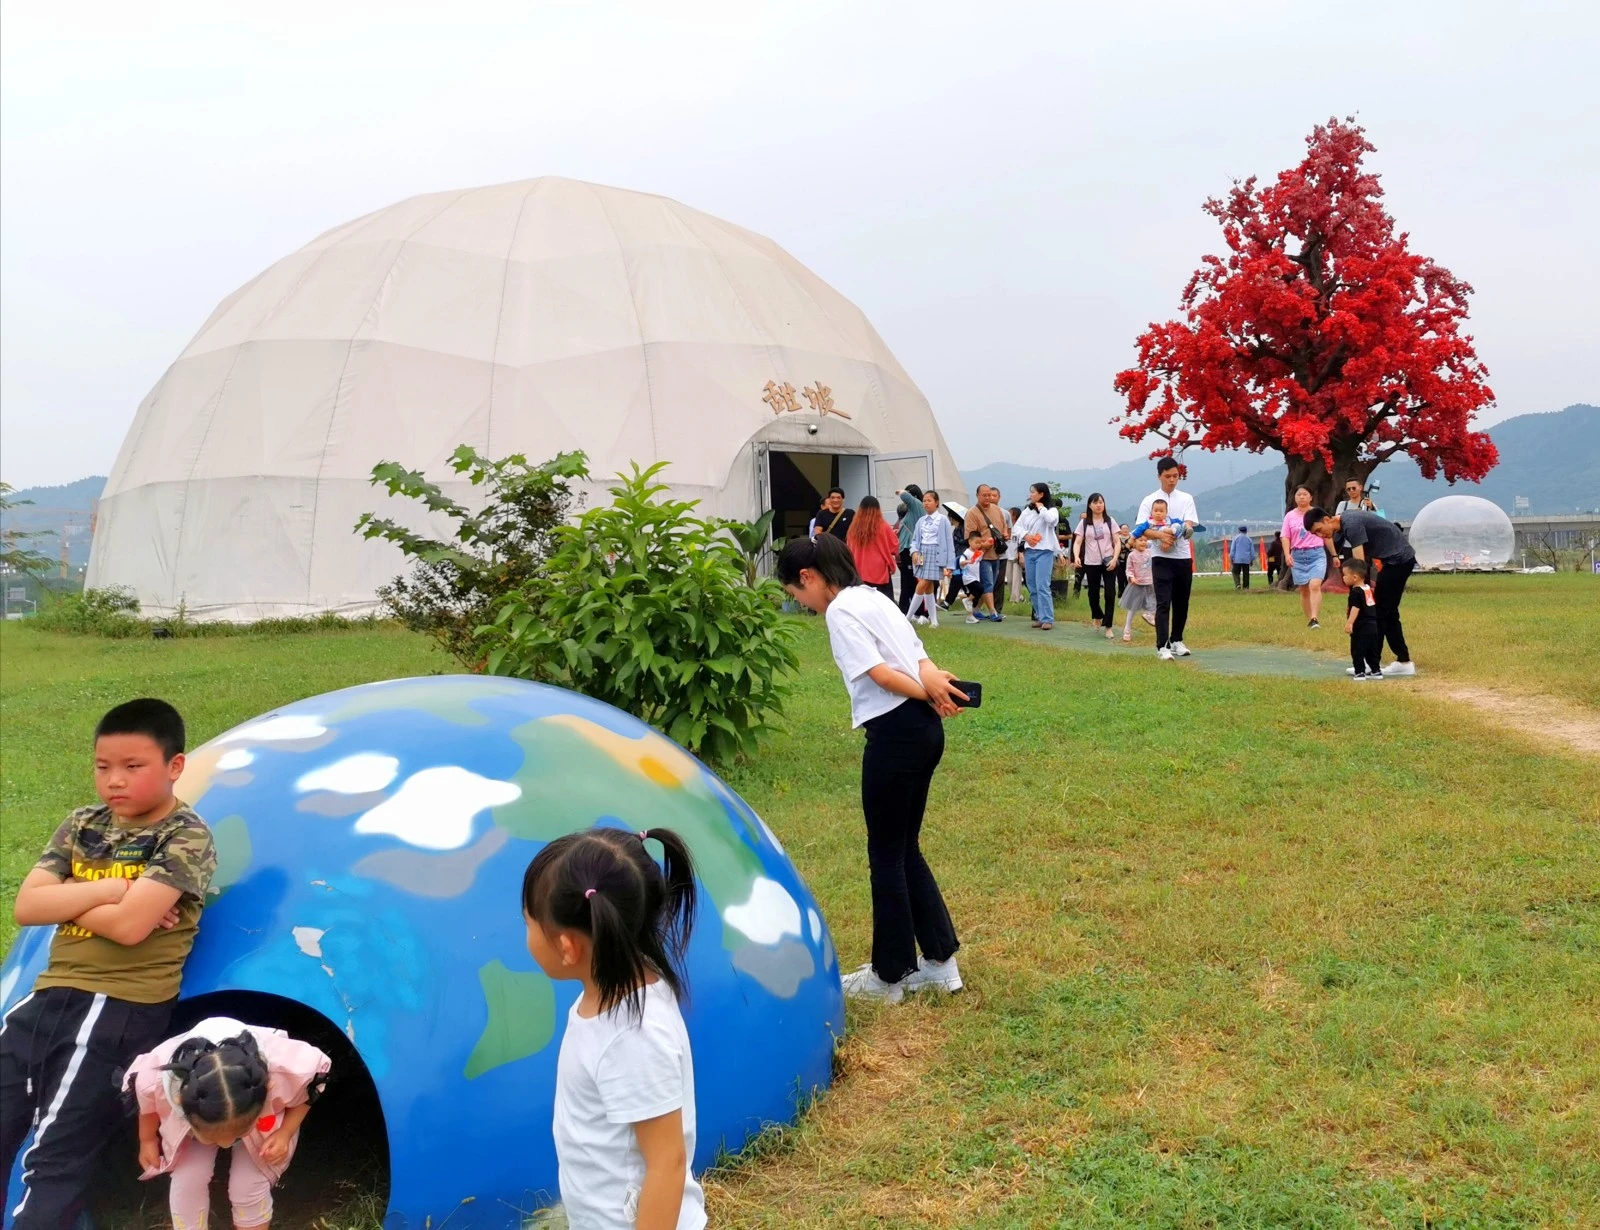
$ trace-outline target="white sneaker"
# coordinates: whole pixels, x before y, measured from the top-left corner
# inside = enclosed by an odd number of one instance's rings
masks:
[[[1176,657],[1182,657],[1191,656],[1191,652],[1182,641],[1174,641],[1170,643],[1170,647]]]
[[[841,981],[845,995],[854,998],[876,999],[888,1003],[898,1003],[903,1000],[908,979],[895,983],[885,983],[876,973],[868,962],[856,970],[843,976]]]
[[[925,626],[929,624],[929,618],[925,615],[917,615],[913,622],[918,625]]]
[[[1361,677],[1359,676],[1365,672],[1358,672],[1354,667],[1345,668],[1345,673],[1352,676]]]
[[[1385,676],[1413,676],[1417,673],[1413,661],[1396,661],[1383,668],[1381,673]]]
[[[949,993],[961,990],[963,986],[956,959],[952,957],[942,962],[933,962],[920,957],[918,969],[909,974],[902,982],[907,993],[930,987]]]
[[[1157,652],[1158,659],[1164,661],[1170,661],[1174,660],[1174,652],[1168,647],[1161,647]]]
[[[970,625],[988,621],[980,619],[976,614],[969,613],[964,622]]]

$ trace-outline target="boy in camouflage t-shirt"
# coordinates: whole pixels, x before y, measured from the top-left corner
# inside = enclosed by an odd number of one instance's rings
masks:
[[[132,1060],[164,1038],[217,858],[205,823],[172,793],[184,763],[184,724],[167,702],[143,698],[115,707],[97,725],[94,775],[102,804],[73,811],[19,889],[14,912],[19,925],[56,925],[47,968],[0,1025],[0,1182],[4,1182],[31,1127],[35,1140],[23,1156],[21,1200],[12,1209],[16,1230],[72,1225],[93,1188],[101,1151],[121,1118],[117,1077]]]

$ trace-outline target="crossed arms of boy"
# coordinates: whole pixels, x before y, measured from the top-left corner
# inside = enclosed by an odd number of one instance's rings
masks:
[[[64,877],[47,869],[35,867],[22,882],[16,899],[13,916],[19,927],[73,923],[101,937],[125,946],[139,945],[156,929],[170,929],[177,924],[180,890],[143,876],[133,880],[116,877],[88,880]]]

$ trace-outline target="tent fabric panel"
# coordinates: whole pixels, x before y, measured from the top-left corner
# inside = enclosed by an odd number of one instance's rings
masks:
[[[188,473],[200,455],[211,414],[235,360],[237,347],[178,361],[166,372],[137,415],[102,498],[152,482],[165,481]]]
[[[515,239],[507,257],[517,263],[580,262],[617,257],[621,250],[620,239],[601,203],[612,191],[594,185],[547,176],[533,182],[533,191],[527,197]]]
[[[538,364],[502,373],[489,437],[493,453],[521,452],[532,460],[545,460],[560,452],[582,450],[588,455],[590,470],[608,477],[629,459],[653,460],[655,456],[650,429],[650,397],[643,354],[638,347]]]
[[[410,241],[400,246],[385,277],[380,309],[361,332],[362,340],[372,340],[489,362],[493,361],[507,267],[500,257]]]
[[[277,307],[301,290],[305,282],[314,275],[322,253],[303,249],[275,263],[217,308],[180,355],[180,360],[223,349],[257,339],[261,328]]]
[[[624,259],[620,252],[612,251],[589,257],[509,262],[505,267],[499,324],[494,357],[498,363],[516,367],[640,345],[641,337]]]
[[[167,598],[170,603],[211,605],[217,602],[248,603],[260,595],[293,593],[296,587],[304,594],[315,508],[323,490],[314,477],[237,478],[193,481],[185,484]]]
[[[201,448],[187,467],[173,467],[163,477],[205,479],[246,478],[258,476],[315,478],[322,463],[324,436],[333,398],[350,351],[349,342],[325,341],[251,343],[225,352],[229,357],[228,372],[206,412]]]

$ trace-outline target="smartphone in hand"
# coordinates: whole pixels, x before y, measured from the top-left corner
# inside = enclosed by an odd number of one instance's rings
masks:
[[[982,683],[966,681],[951,680],[951,687],[967,696],[967,701],[957,699],[953,702],[960,708],[980,708],[982,703]]]

